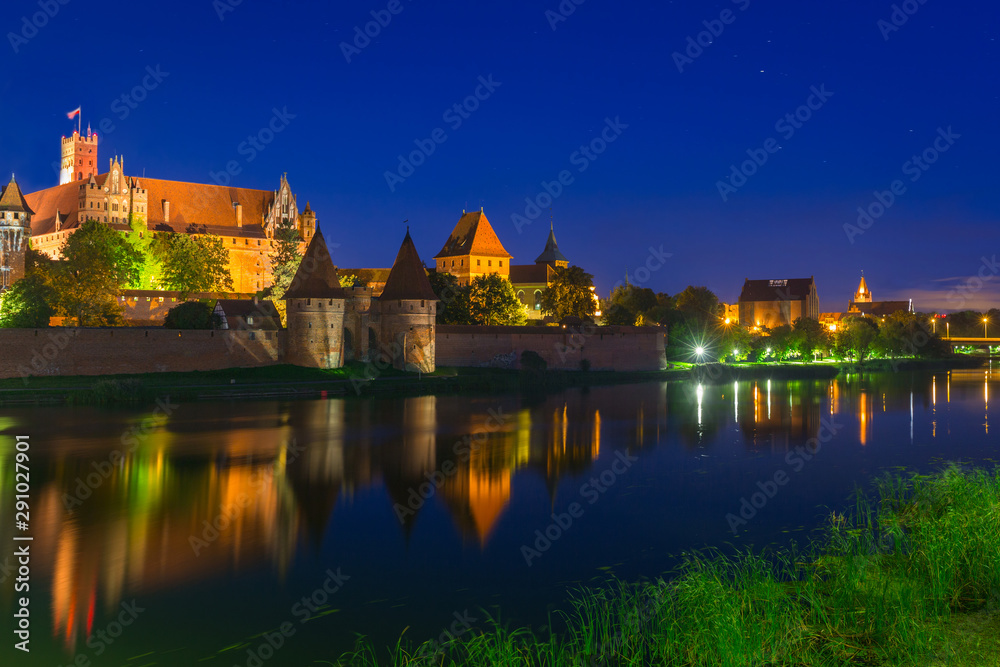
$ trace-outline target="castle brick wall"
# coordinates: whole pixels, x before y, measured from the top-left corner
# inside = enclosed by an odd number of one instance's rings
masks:
[[[54,328],[45,329],[0,329],[0,377],[92,375],[199,371],[241,367],[269,366],[279,362],[284,332],[246,331],[172,330],[160,328]]]
[[[624,371],[659,370],[667,367],[665,353],[666,333],[660,328],[618,326],[600,327],[589,325],[573,328],[525,326],[527,327],[440,326],[436,330],[436,366],[479,367],[486,366],[519,367],[521,353],[527,350],[537,352],[552,369],[579,370],[581,359],[589,360],[591,369]]]
[[[292,299],[287,301],[286,317],[288,326],[285,332],[287,347],[286,362],[292,364],[308,367],[327,368],[338,368],[343,365],[344,299]]]

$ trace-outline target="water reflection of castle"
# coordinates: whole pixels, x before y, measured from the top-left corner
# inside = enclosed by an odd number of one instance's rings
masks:
[[[39,490],[36,553],[40,576],[51,579],[53,633],[72,648],[90,635],[95,620],[125,599],[270,565],[283,577],[298,549],[319,549],[337,504],[362,490],[384,488],[390,502],[385,505],[385,521],[396,522],[391,505],[402,502],[439,470],[451,470],[428,503],[445,508],[462,538],[484,547],[511,501],[511,478],[520,471],[543,478],[553,500],[560,479],[588,471],[601,451],[602,420],[609,418],[631,425],[624,430],[637,447],[649,439],[647,413],[665,416],[665,395],[656,388],[642,400],[598,389],[577,397],[545,400],[522,406],[517,398],[457,400],[427,396],[402,400],[293,402],[220,421],[208,404],[185,404],[182,417],[153,432],[115,471],[68,513],[65,499],[76,495],[77,480],[88,476],[118,442],[107,443],[98,454],[89,441],[83,451],[61,451],[58,460],[38,462],[50,469],[49,482]],[[454,455],[454,444],[479,433],[478,446],[466,457]],[[406,538],[426,506],[397,525]],[[488,423],[491,413],[503,418]]]

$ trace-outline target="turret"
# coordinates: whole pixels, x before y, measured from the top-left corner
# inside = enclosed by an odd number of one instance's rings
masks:
[[[25,255],[31,231],[30,223],[33,212],[28,205],[12,174],[11,182],[0,191],[0,291],[4,290],[25,275]]]
[[[543,251],[535,260],[535,264],[548,264],[554,268],[560,267],[564,268],[568,267],[568,260],[560,251],[554,235],[553,223],[550,220],[550,232]]]
[[[98,135],[90,131],[89,126],[87,135],[83,136],[78,132],[74,131],[71,137],[61,137],[61,156],[60,185],[71,182],[86,180],[98,173],[97,154]]]
[[[287,363],[301,366],[324,368],[340,368],[343,364],[343,340],[345,295],[321,231],[317,230],[310,243],[289,288],[284,295],[287,322],[285,358]]]
[[[380,352],[384,356],[390,357],[394,368],[412,371],[433,372],[435,368],[436,305],[438,301],[408,230],[379,299],[381,318]]]

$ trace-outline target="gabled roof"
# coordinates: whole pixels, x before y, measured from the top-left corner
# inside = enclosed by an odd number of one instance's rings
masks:
[[[125,177],[128,183],[145,189],[147,193],[147,226],[150,230],[184,232],[193,227],[194,232],[233,236],[265,237],[262,226],[265,217],[274,201],[275,193],[270,191],[144,178]],[[62,230],[80,227],[86,219],[87,211],[79,212],[80,188],[89,188],[90,180],[67,183],[28,194],[25,199],[35,211],[32,221],[32,236],[38,236],[54,232],[57,209],[63,218]],[[103,188],[108,176],[107,172],[91,178],[98,188]],[[237,226],[235,203],[242,206],[242,228]],[[165,220],[164,202],[170,202],[169,222]]]
[[[217,299],[213,310],[220,313],[229,328],[237,328],[237,322],[232,321],[241,319],[248,324],[247,319],[252,316],[259,317],[259,321],[255,322],[253,328],[266,329],[272,329],[279,328],[278,324],[280,321],[278,313],[273,303],[269,300],[243,299]]]
[[[430,283],[423,263],[420,259],[408,229],[380,296],[383,300],[437,300]]]
[[[12,177],[9,184],[3,188],[0,194],[0,211],[15,212],[22,212],[28,215],[34,215],[32,210],[22,194],[12,174]]]
[[[286,300],[304,298],[333,299],[344,299],[346,295],[339,282],[337,271],[331,259],[327,245],[320,229],[317,229],[298,268],[289,288],[282,298]]]
[[[852,301],[849,306],[848,313],[858,312],[879,317],[888,316],[900,311],[907,312],[911,311],[911,301],[890,301],[868,302],[854,302]]]
[[[564,261],[568,263],[568,259],[560,252],[554,234],[554,229],[550,220],[550,232],[543,251],[535,260],[535,264],[553,263],[557,261]]]
[[[509,258],[513,257],[505,250],[483,211],[463,213],[441,251],[434,258],[454,257],[474,255]]]
[[[746,279],[739,300],[741,302],[760,302],[797,300],[807,298],[815,286],[813,277],[798,279],[784,279],[754,280]]]

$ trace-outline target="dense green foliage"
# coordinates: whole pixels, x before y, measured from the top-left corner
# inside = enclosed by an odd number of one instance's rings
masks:
[[[51,284],[58,296],[60,314],[73,318],[81,326],[122,325],[122,310],[118,302],[119,291],[138,280],[144,260],[140,252],[135,249],[122,234],[108,226],[89,219],[74,233],[68,237],[62,249],[63,260],[53,266]]]
[[[229,255],[221,238],[213,235],[194,235],[183,233],[181,234],[163,234],[157,237],[150,247],[162,268],[159,283],[167,289],[179,291],[182,299],[192,292],[232,291],[233,283],[229,268]]]
[[[33,328],[48,327],[50,318],[56,313],[53,305],[56,301],[56,295],[46,276],[39,272],[28,273],[23,279],[17,281],[0,295],[0,328]]]
[[[450,325],[471,324],[471,320],[468,301],[469,291],[468,286],[460,286],[457,279],[452,273],[434,271],[430,273],[429,277],[432,288],[439,301],[437,308],[436,320],[438,324]]]
[[[471,323],[481,325],[524,325],[527,320],[526,308],[518,299],[512,284],[505,278],[496,273],[474,278],[469,287],[468,300]]]
[[[190,301],[178,305],[170,309],[165,318],[163,326],[169,329],[211,329],[218,328],[220,324],[220,317],[214,314],[212,306],[207,303],[198,301]]]
[[[555,268],[552,283],[542,291],[541,300],[541,309],[544,315],[552,315],[557,320],[572,316],[584,319],[591,319],[595,313],[597,304],[593,294],[593,276],[577,266],[570,266],[566,268],[559,267]]]
[[[526,308],[518,299],[511,283],[505,278],[497,274],[476,277],[470,285],[460,285],[454,276],[445,272],[431,272],[429,276],[432,288],[439,301],[437,312],[437,324],[514,325],[526,324],[527,318]]]

